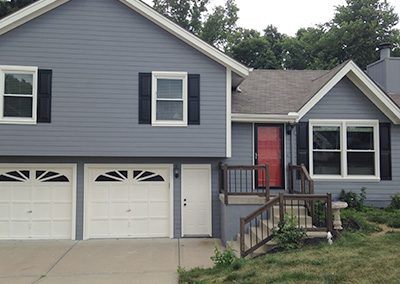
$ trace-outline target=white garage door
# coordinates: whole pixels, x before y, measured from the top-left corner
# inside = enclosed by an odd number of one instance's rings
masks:
[[[73,203],[74,197],[73,189],[74,179],[74,166],[70,165],[59,166],[55,165],[0,165],[0,239],[69,239],[74,238],[74,221],[73,223],[74,209]]]
[[[137,166],[133,165],[111,166],[106,166],[92,165],[87,167],[88,177],[88,187],[85,195],[86,203],[86,238],[135,238],[170,237],[170,173],[171,167],[163,165],[159,166]]]

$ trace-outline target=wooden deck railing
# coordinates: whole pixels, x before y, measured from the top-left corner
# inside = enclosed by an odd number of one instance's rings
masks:
[[[286,194],[280,193],[279,195],[269,200],[265,205],[246,217],[240,219],[240,253],[243,258],[255,251],[273,238],[273,230],[279,222],[283,221],[287,213],[295,218],[298,226],[303,228],[309,232],[313,231],[328,232],[332,231],[333,227],[332,218],[332,198],[331,194],[322,195],[308,194]],[[315,216],[311,216],[308,214],[301,214],[300,210],[304,210],[304,205],[308,202],[318,207],[311,211]],[[318,223],[313,221],[318,219]],[[312,221],[308,221],[310,217]]]
[[[224,203],[228,204],[229,200],[229,196],[258,196],[265,197],[266,201],[269,201],[270,197],[270,174],[268,165],[240,166],[229,166],[225,164],[220,164],[220,173],[219,177],[220,181],[220,193],[224,193]]]
[[[288,178],[289,176],[288,185],[288,189],[289,193],[293,194],[297,193],[302,194],[314,194],[314,182],[310,176],[309,173],[304,164],[299,165],[295,165],[289,164],[288,167]]]

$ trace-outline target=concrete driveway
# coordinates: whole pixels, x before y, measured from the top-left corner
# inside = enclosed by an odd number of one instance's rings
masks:
[[[219,240],[209,239],[160,239],[134,240],[123,239],[119,240],[60,241],[6,241],[0,242],[0,284],[7,283],[19,284],[32,283],[99,283],[177,283],[177,266],[191,268],[200,266],[205,267],[213,266],[210,259],[216,244],[220,244]]]

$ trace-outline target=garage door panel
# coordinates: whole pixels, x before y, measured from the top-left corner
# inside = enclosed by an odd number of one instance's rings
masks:
[[[28,221],[15,221],[15,220],[11,223],[10,228],[10,235],[5,237],[7,238],[11,236],[20,239],[24,239],[28,237],[26,236],[30,236],[30,222]]]
[[[134,165],[125,165],[125,168],[120,166],[114,167],[105,167],[101,169],[89,167],[88,174],[89,179],[88,183],[89,187],[87,190],[89,196],[87,205],[89,210],[86,222],[88,222],[88,238],[95,238],[118,237],[168,237],[170,228],[169,211],[170,213],[169,186],[169,169],[153,167],[151,165],[143,167],[138,167]],[[115,179],[121,179],[120,181],[109,181],[110,175]],[[102,225],[99,225],[100,219],[104,219]],[[105,226],[110,229],[105,232],[104,227]],[[121,178],[121,173],[127,173]],[[105,204],[99,204],[100,199]]]
[[[54,239],[59,238],[66,239],[70,239],[72,234],[72,216],[73,190],[74,186],[72,165],[21,165],[15,165],[11,167],[6,167],[0,163],[0,220],[8,220],[8,222],[2,222],[1,227],[0,238],[7,239]],[[3,182],[1,176],[6,176],[14,181]]]
[[[0,220],[7,220],[8,222],[10,215],[10,207],[11,207],[8,203],[4,204],[5,203],[0,203]]]
[[[31,193],[32,189],[31,186],[24,185],[21,185],[17,186],[13,186],[10,188],[11,192],[11,199],[17,201],[23,201],[21,200],[30,201],[31,199]],[[4,185],[4,187],[7,187],[7,185]]]

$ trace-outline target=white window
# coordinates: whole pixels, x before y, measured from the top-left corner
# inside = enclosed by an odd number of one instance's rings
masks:
[[[37,88],[37,79],[38,67],[0,66],[0,123],[18,123],[23,124],[36,123]]]
[[[187,126],[187,73],[183,72],[152,72],[152,79],[152,125],[157,126]]]
[[[379,167],[379,121],[353,120],[310,120],[309,126],[310,156],[310,172],[314,179],[342,179],[363,180],[368,179],[375,180],[379,180],[380,176]]]

